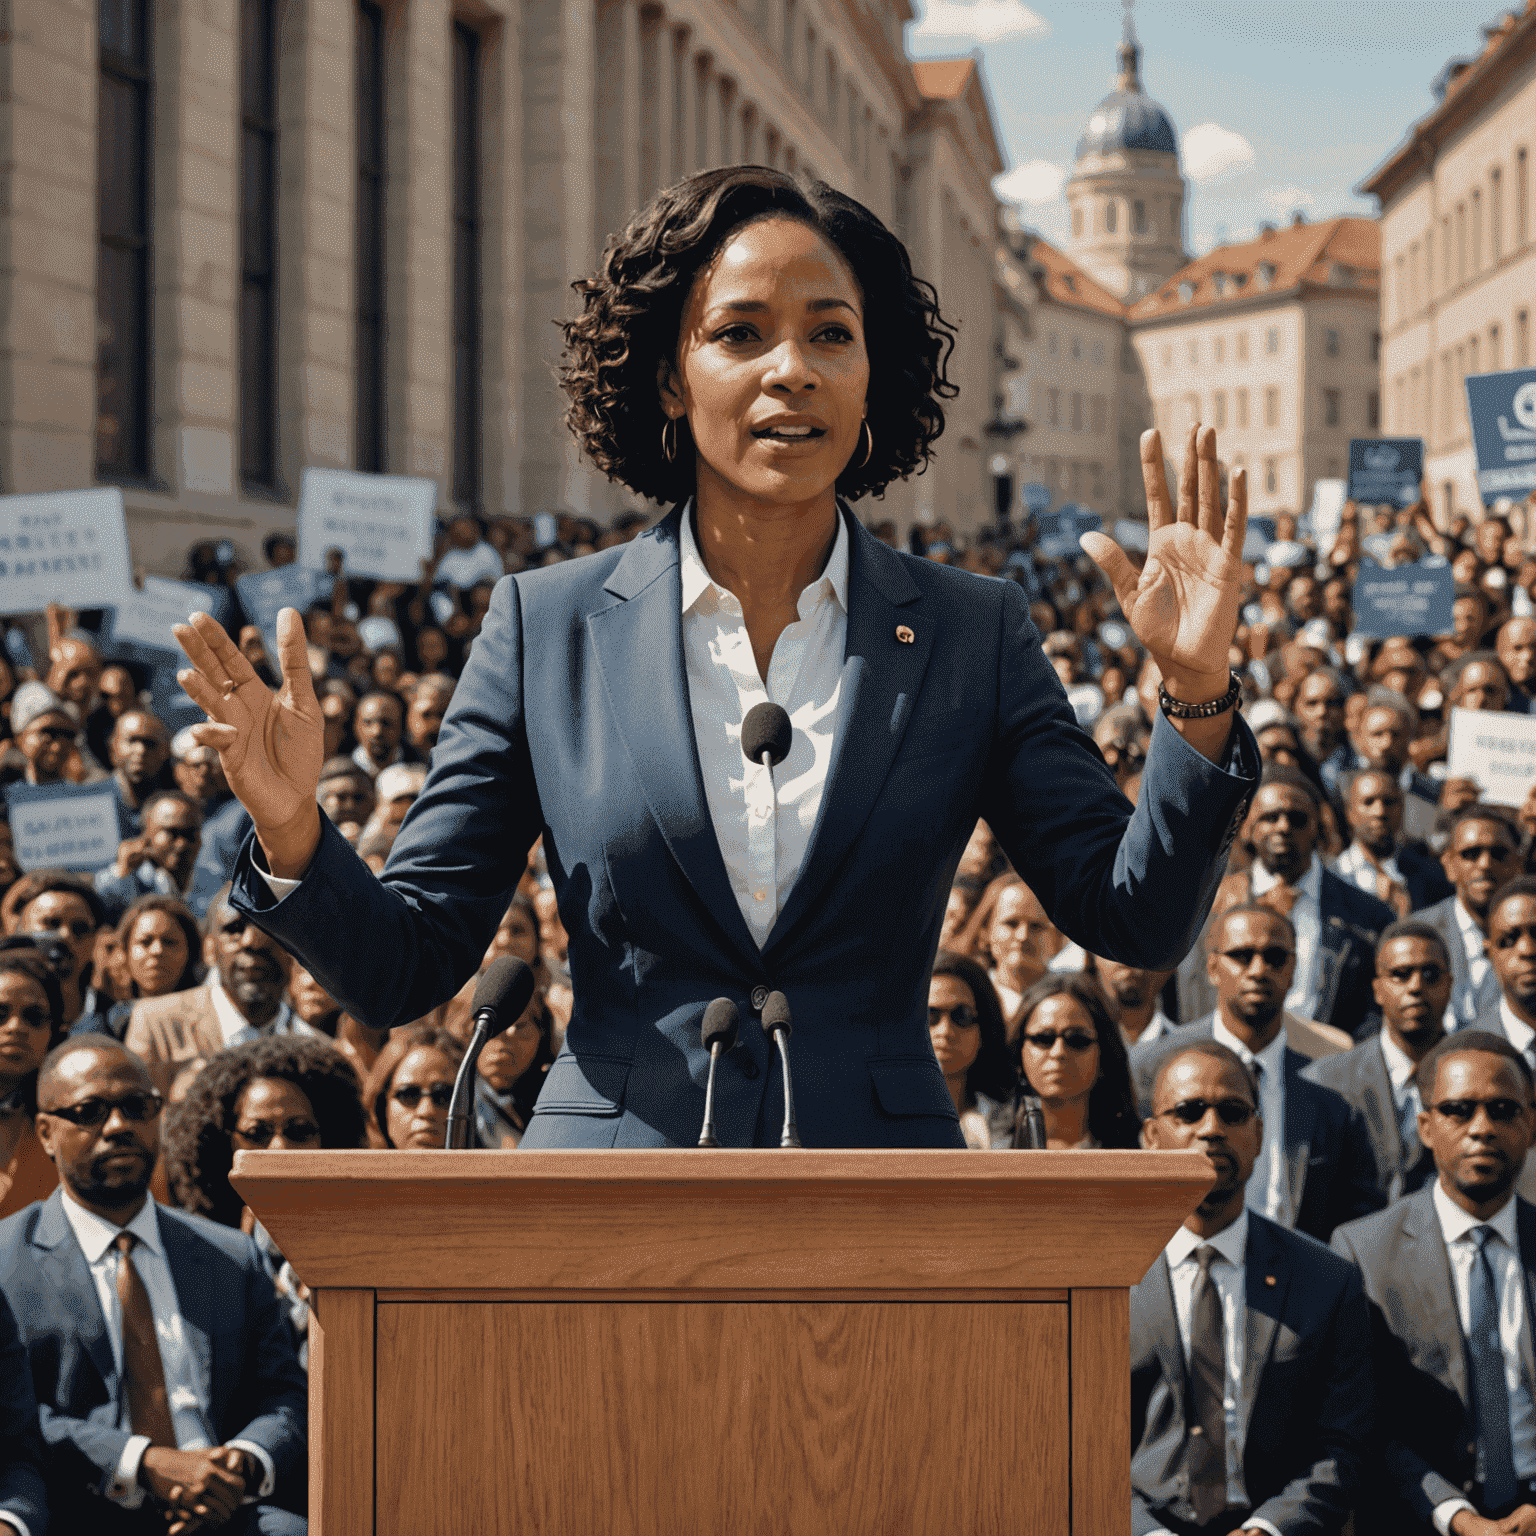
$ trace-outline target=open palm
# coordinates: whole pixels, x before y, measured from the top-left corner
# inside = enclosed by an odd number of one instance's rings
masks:
[[[1176,694],[1175,682],[1227,689],[1229,651],[1238,623],[1241,583],[1241,552],[1246,531],[1246,474],[1239,468],[1230,475],[1227,509],[1222,512],[1215,430],[1192,428],[1180,480],[1177,510],[1169,506],[1160,436],[1155,428],[1143,434],[1140,447],[1149,523],[1149,553],[1140,573],[1113,539],[1099,532],[1082,535],[1081,546],[1110,580],[1126,620]]]

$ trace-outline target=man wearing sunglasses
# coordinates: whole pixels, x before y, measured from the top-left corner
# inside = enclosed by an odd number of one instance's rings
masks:
[[[1251,903],[1230,908],[1214,920],[1208,935],[1207,970],[1219,998],[1216,1011],[1149,1045],[1137,1045],[1129,1059],[1142,1115],[1149,1113],[1154,1079],[1170,1053],[1197,1039],[1214,1039],[1234,1052],[1258,1075],[1262,1115],[1271,1132],[1246,1195],[1250,1209],[1325,1242],[1336,1226],[1380,1208],[1384,1202],[1366,1128],[1359,1114],[1336,1092],[1301,1075],[1312,1058],[1295,1049],[1287,1035],[1285,1003],[1295,964],[1295,937],[1289,920],[1267,907]]]
[[[302,1536],[307,1423],[306,1386],[269,1275],[250,1236],[149,1200],[149,1181],[159,1154],[161,1100],[141,1063],[115,1040],[66,1040],[43,1062],[37,1084],[39,1138],[58,1168],[61,1188],[0,1223],[0,1289],[14,1313],[29,1357],[47,1444],[44,1472],[53,1530],[102,1536],[182,1535],[197,1529],[221,1529],[244,1536]]]
[[[1348,1265],[1251,1209],[1244,1196],[1265,1138],[1252,1075],[1238,1055],[1212,1040],[1184,1045],[1163,1059],[1141,1136],[1148,1149],[1192,1149],[1205,1153],[1216,1181],[1130,1297],[1134,1536],[1226,1536],[1232,1532],[1337,1536],[1355,1499],[1374,1416],[1368,1314],[1359,1279]]]
[[[1372,1459],[1373,1481],[1356,1510],[1356,1536],[1529,1536],[1536,1531],[1536,1371],[1533,1367],[1532,1284],[1536,1277],[1536,1209],[1516,1195],[1516,1183],[1536,1130],[1530,1067],[1508,1040],[1482,1029],[1454,1032],[1428,1052],[1416,1071],[1422,1103],[1417,1130],[1437,1169],[1435,1182],[1375,1215],[1336,1231],[1332,1246],[1360,1269],[1373,1312],[1373,1349],[1380,1402],[1379,1451]]]

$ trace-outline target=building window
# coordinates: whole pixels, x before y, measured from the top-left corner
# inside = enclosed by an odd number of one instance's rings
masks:
[[[1227,423],[1227,396],[1225,391],[1217,390],[1213,396],[1213,409],[1214,425],[1218,430],[1224,428]]]
[[[1234,405],[1235,409],[1235,426],[1241,429],[1249,427],[1249,394],[1247,388],[1240,388],[1235,391]]]
[[[356,398],[356,467],[362,471],[382,473],[385,468],[384,242],[385,144],[383,13],[379,5],[360,0],[357,31],[356,154],[357,158],[355,376]]]
[[[1519,248],[1527,243],[1529,228],[1529,201],[1528,156],[1526,148],[1522,147],[1517,150],[1515,165],[1515,198],[1516,202],[1515,243]]]
[[[1530,360],[1529,335],[1529,312],[1521,309],[1516,316],[1516,330],[1514,366],[1519,367],[1529,366]]]
[[[276,407],[276,297],[277,105],[276,0],[241,0],[241,197],[240,412],[241,480],[245,484],[272,488],[277,478]]]
[[[1055,388],[1048,388],[1046,392],[1046,417],[1048,425],[1055,426],[1060,425],[1060,391]]]
[[[1248,334],[1245,330],[1236,334],[1236,359],[1240,362],[1247,362],[1249,355]]]
[[[1047,356],[1054,357],[1058,355],[1059,344],[1057,333],[1049,332],[1047,338]]]
[[[1117,205],[1114,199],[1108,199],[1105,205],[1104,212],[1104,225],[1106,232],[1113,234],[1117,229]]]
[[[1473,189],[1471,196],[1470,206],[1471,246],[1471,270],[1474,275],[1482,270],[1482,203],[1480,189]]]
[[[1338,357],[1340,353],[1340,338],[1339,331],[1335,328],[1328,328],[1325,332],[1325,354],[1330,357]]]
[[[453,497],[460,506],[478,506],[481,499],[481,466],[480,247],[481,227],[479,130],[480,110],[480,39],[472,29],[456,21],[453,26],[453,336],[454,340]]]
[[[1218,364],[1224,363],[1225,357],[1225,338],[1217,335],[1213,340],[1213,351],[1214,361]]]
[[[1083,397],[1081,393],[1073,391],[1070,396],[1070,430],[1074,432],[1081,432],[1083,428]]]
[[[1265,351],[1267,355],[1277,355],[1280,349],[1279,336],[1279,331],[1277,327],[1269,327],[1266,332]]]
[[[1075,360],[1080,360],[1082,354],[1081,341],[1080,337],[1075,334],[1070,338],[1070,347],[1071,357]]]
[[[1379,331],[1372,333],[1371,346],[1371,358],[1373,362],[1379,362],[1381,354],[1381,335]]]
[[[1381,424],[1380,419],[1380,396],[1378,391],[1373,390],[1368,393],[1367,398],[1366,421],[1367,430],[1372,431],[1379,430]],[[1401,406],[1399,406],[1399,414],[1401,417]]]
[[[1496,324],[1489,326],[1488,337],[1488,371],[1496,372],[1501,370],[1502,341],[1500,327]]]
[[[1455,234],[1456,276],[1458,282],[1464,282],[1467,276],[1467,216],[1465,203],[1460,203],[1455,210]]]
[[[1199,362],[1199,347],[1198,338],[1190,338],[1187,345],[1188,351],[1188,361],[1191,366],[1197,366]]]
[[[1323,414],[1325,427],[1336,428],[1340,425],[1341,412],[1340,393],[1338,389],[1325,388],[1322,392],[1323,396]]]
[[[141,477],[149,474],[149,340],[151,108],[150,7],[147,0],[99,0],[98,203],[97,343],[98,409],[96,429],[97,472],[108,477]]]
[[[1263,460],[1264,483],[1266,492],[1272,494],[1278,491],[1278,479],[1277,460],[1271,457]]]
[[[1081,206],[1072,209],[1072,231],[1074,238],[1081,238],[1083,230],[1083,218]]]
[[[1090,404],[1090,417],[1091,431],[1097,434],[1103,434],[1106,424],[1106,398],[1100,394],[1096,394],[1091,397]]]
[[[1096,365],[1103,365],[1105,361],[1105,348],[1102,341],[1094,341],[1092,345],[1092,362]]]
[[[1279,424],[1279,388],[1271,387],[1265,390],[1264,417],[1265,428],[1276,428]]]
[[[1497,264],[1503,257],[1503,227],[1502,172],[1500,168],[1494,168],[1490,171],[1489,188],[1490,248],[1492,263]]]

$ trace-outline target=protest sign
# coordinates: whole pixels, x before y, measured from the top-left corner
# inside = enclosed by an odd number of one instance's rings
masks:
[[[1312,506],[1303,520],[1320,555],[1326,558],[1335,543],[1342,520],[1342,511],[1347,498],[1347,482],[1340,479],[1319,479],[1314,482]]]
[[[1478,784],[1485,800],[1519,807],[1536,778],[1536,716],[1455,708],[1451,712],[1447,761],[1449,778],[1469,778]]]
[[[1408,507],[1418,500],[1423,471],[1424,446],[1421,437],[1403,438],[1352,439],[1349,446],[1348,499],[1360,504],[1386,504],[1401,507]]]
[[[7,786],[6,795],[17,864],[24,871],[51,867],[90,872],[112,863],[124,832],[112,780],[86,785],[69,784],[33,785],[20,782]]]
[[[1504,496],[1519,500],[1536,490],[1536,367],[1466,377],[1465,385],[1478,467],[1478,488],[1486,506]]]
[[[0,497],[0,614],[13,615],[44,611],[52,601],[74,609],[105,607],[132,589],[130,562],[122,493],[116,488],[94,490]]]
[[[1049,508],[1053,494],[1048,486],[1040,483],[1026,483],[1020,487],[1020,495],[1024,505],[1032,513],[1037,515],[1044,512]]]
[[[1150,530],[1148,524],[1129,519],[1118,519],[1112,530],[1115,541],[1124,550],[1145,553],[1149,550]]]
[[[1068,503],[1053,513],[1043,513],[1038,518],[1040,537],[1036,549],[1046,559],[1057,559],[1080,554],[1079,537],[1084,532],[1102,530],[1102,519],[1100,515],[1073,503]]]
[[[321,573],[296,563],[244,576],[237,580],[236,589],[243,607],[251,622],[261,629],[275,663],[277,615],[283,607],[294,607],[302,613],[319,597]]]
[[[1441,557],[1430,557],[1423,561],[1390,569],[1364,563],[1354,586],[1352,602],[1357,632],[1377,639],[1397,635],[1442,635],[1451,631],[1455,581],[1450,565]]]
[[[208,612],[222,623],[232,607],[228,591],[203,584],[150,576],[144,579],[142,589],[131,589],[114,603],[110,624],[110,646],[116,651],[144,649],[180,653],[171,629],[172,625],[186,622],[193,611]]]
[[[324,570],[327,550],[341,549],[348,575],[403,582],[419,582],[422,561],[431,557],[437,489],[432,480],[323,469],[304,469],[298,520],[298,562],[315,571]]]

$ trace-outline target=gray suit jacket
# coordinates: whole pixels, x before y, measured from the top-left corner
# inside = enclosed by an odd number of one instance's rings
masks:
[[[1358,1275],[1315,1242],[1250,1212],[1245,1267],[1246,1312],[1242,1395],[1246,1435],[1240,1465],[1252,1510],[1288,1536],[1333,1536],[1343,1525],[1363,1469],[1374,1411],[1366,1306]],[[1132,1531],[1142,1536],[1162,1528],[1165,1516],[1192,1522],[1188,1491],[1187,1368],[1177,1324],[1167,1259],[1161,1254],[1146,1277],[1132,1290],[1130,1304],[1132,1391]]]
[[[1452,1006],[1461,1025],[1468,1024],[1492,1007],[1496,1010],[1500,994],[1499,983],[1490,966],[1477,989],[1471,986],[1465,948],[1454,910],[1457,897],[1453,895],[1412,915],[1414,919],[1431,925],[1441,934],[1449,955],[1452,972]]]
[[[1476,1475],[1476,1408],[1472,1402],[1465,1342],[1457,1313],[1448,1254],[1433,1203],[1431,1186],[1335,1233],[1332,1247],[1359,1268],[1371,1307],[1372,1345],[1380,1410],[1378,1445],[1370,1461],[1379,1486],[1366,1492],[1356,1513],[1357,1536],[1431,1536],[1433,1508],[1450,1499],[1466,1497]],[[1536,1267],[1536,1209],[1521,1199],[1517,1209],[1517,1230],[1526,1283],[1527,1318],[1533,1318],[1531,1280]]]

